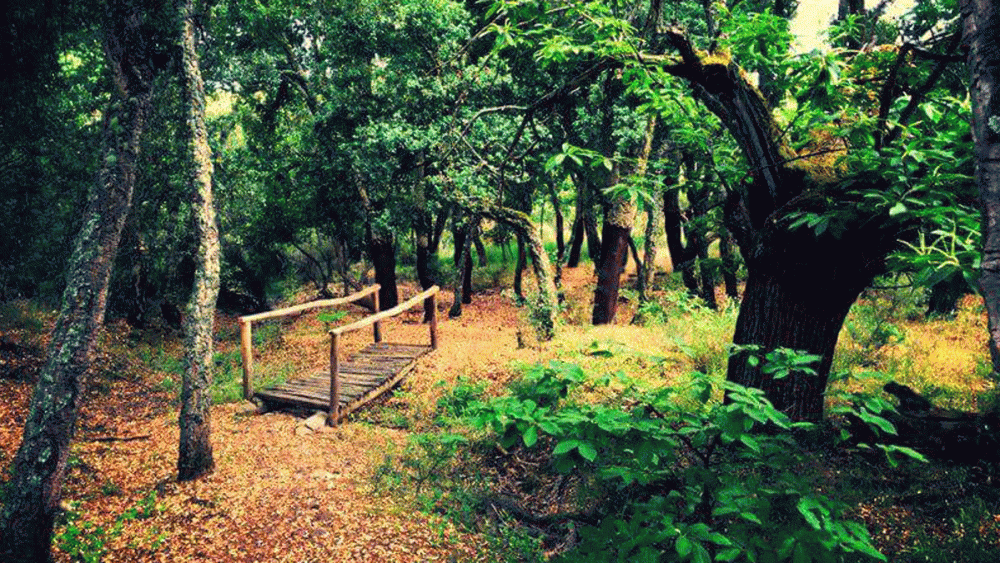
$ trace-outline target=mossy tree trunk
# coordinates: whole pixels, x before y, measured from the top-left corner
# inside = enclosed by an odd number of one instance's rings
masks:
[[[44,562],[51,559],[50,547],[55,517],[58,512],[62,485],[66,474],[69,449],[81,400],[80,391],[103,323],[110,275],[126,218],[131,208],[141,136],[150,110],[154,70],[150,63],[150,42],[144,29],[147,4],[120,1],[109,4],[105,15],[104,48],[113,81],[110,104],[104,113],[100,171],[89,195],[82,227],[76,238],[66,272],[67,280],[59,315],[50,339],[44,364],[32,398],[21,444],[11,466],[11,480],[7,485],[0,525],[0,560],[10,563]]]
[[[525,249],[531,261],[533,270],[538,286],[538,294],[533,313],[533,319],[539,340],[550,340],[554,337],[558,298],[552,267],[544,247],[537,227],[529,215],[521,211],[483,202],[475,206],[475,211],[480,217],[492,220],[509,228],[521,239],[525,242]]]
[[[190,171],[190,191],[194,230],[197,244],[195,280],[186,308],[184,327],[186,343],[186,369],[182,380],[178,469],[178,480],[183,481],[195,479],[215,469],[211,437],[211,388],[213,365],[213,340],[215,312],[220,282],[220,244],[215,212],[212,185],[213,175],[212,152],[208,142],[205,120],[205,95],[196,46],[193,0],[187,0],[181,8],[182,79],[189,132],[188,154]]]
[[[632,228],[637,214],[637,202],[625,194],[615,194],[606,210],[602,234],[602,242],[600,260],[595,266],[597,277],[592,317],[592,322],[596,325],[612,323],[616,315],[621,278],[627,259]],[[643,144],[636,162],[631,168],[636,179],[644,176],[656,127],[656,117],[651,117],[648,121]],[[608,187],[615,187],[621,180],[616,164],[608,178]],[[609,111],[605,113],[604,128],[610,136],[611,126],[611,115]],[[610,156],[614,153],[610,146],[605,146],[605,155]],[[610,93],[606,104],[611,102]]]
[[[1000,373],[1000,95],[996,95],[1000,87],[1000,9],[993,0],[966,0],[963,11],[967,13],[965,25],[965,38],[969,45],[970,91],[972,99],[972,127],[976,150],[976,177],[981,199],[983,240],[980,285],[988,315],[989,344],[994,372]]]
[[[776,407],[798,420],[819,420],[823,414],[823,397],[840,328],[850,306],[880,270],[903,225],[887,216],[844,218],[837,237],[828,232],[818,235],[807,229],[790,230],[788,214],[814,204],[825,210],[829,204],[819,197],[813,202],[809,195],[823,188],[800,162],[790,165],[794,155],[779,143],[780,133],[762,96],[741,74],[737,64],[718,54],[705,58],[694,50],[683,33],[671,29],[667,35],[680,55],[664,68],[673,75],[689,80],[696,97],[715,113],[739,144],[752,172],[748,182],[731,193],[725,209],[726,222],[739,244],[749,275],[733,339],[734,345],[756,347],[756,355],[784,347],[821,356],[816,375],[794,373],[778,380],[761,370],[761,365],[747,363],[747,351],[730,356],[727,378],[732,382],[761,388]]]

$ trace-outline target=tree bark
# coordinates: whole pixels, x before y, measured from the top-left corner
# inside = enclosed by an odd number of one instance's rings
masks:
[[[612,323],[616,315],[621,277],[624,269],[631,240],[630,235],[637,211],[637,203],[626,195],[622,194],[613,197],[605,212],[600,260],[595,266],[597,277],[592,317],[592,323],[596,325]],[[612,85],[610,76],[605,85],[605,99],[602,105],[602,128],[605,133],[603,152],[610,159],[614,154],[614,147],[610,136],[613,129],[613,114],[610,103],[617,97],[619,90],[617,85]],[[640,149],[636,164],[632,170],[636,177],[642,177],[645,172],[656,124],[656,117],[650,117],[647,124],[644,143]],[[617,186],[621,179],[617,163],[612,169],[607,179],[607,187]]]
[[[220,284],[220,245],[213,200],[212,182],[213,174],[212,154],[208,141],[205,120],[205,95],[196,48],[193,0],[187,0],[182,8],[182,60],[184,92],[188,115],[192,210],[195,235],[198,242],[196,271],[194,284],[187,306],[183,325],[186,338],[186,368],[182,384],[181,398],[179,455],[177,464],[179,481],[193,480],[212,471],[215,467],[211,439],[211,388],[213,365],[213,339],[215,310]]]
[[[697,295],[698,285],[694,270],[694,255],[688,252],[683,239],[683,224],[684,220],[682,211],[680,207],[679,192],[678,188],[667,190],[663,195],[664,230],[674,273],[680,270],[685,287],[693,295]]]
[[[614,215],[610,215],[605,219],[602,235],[601,255],[597,267],[597,282],[595,293],[592,320],[593,325],[607,324],[612,323],[616,314],[621,275],[623,271],[622,264],[627,260],[628,244],[631,227],[631,222],[626,223],[627,218],[634,217],[634,203],[630,211],[626,205],[619,205],[620,221],[616,221]]]
[[[556,264],[561,264],[564,258],[565,252],[564,218],[557,188],[555,184],[550,186],[550,195],[552,204],[554,209],[555,225],[556,247],[557,251],[556,260]]]
[[[63,294],[61,309],[48,345],[46,360],[34,392],[21,443],[11,467],[11,480],[7,485],[0,525],[0,560],[12,563],[36,563],[51,560],[50,546],[55,517],[58,511],[62,485],[66,474],[69,449],[81,400],[80,390],[103,323],[110,275],[126,218],[131,206],[141,137],[151,104],[153,69],[149,62],[149,42],[142,29],[145,4],[124,1],[111,3],[105,16],[104,49],[113,79],[111,101],[105,113],[101,150],[101,168],[89,195],[82,228],[77,236],[67,268],[67,285]]]
[[[519,300],[524,301],[525,298],[523,288],[523,274],[527,264],[527,256],[524,239],[520,236],[516,236],[517,244],[517,260],[514,273],[513,288],[515,295]]]
[[[394,307],[398,304],[398,290],[396,280],[396,268],[395,245],[394,237],[390,234],[375,232],[375,228],[369,224],[367,228],[368,247],[369,255],[372,261],[375,273],[375,281],[380,285],[379,294],[379,308],[385,310]]]
[[[579,266],[582,250],[584,235],[584,226],[580,209],[578,204],[575,218],[572,225],[571,232],[568,255],[566,261],[567,267],[574,268]]]
[[[763,98],[727,56],[704,60],[681,31],[668,30],[666,35],[681,56],[664,70],[690,81],[695,96],[717,115],[740,146],[751,168],[749,181],[731,194],[725,209],[726,223],[740,246],[749,274],[733,340],[737,346],[754,346],[758,355],[783,347],[822,356],[815,375],[795,373],[778,380],[746,362],[747,351],[731,356],[726,377],[735,383],[761,388],[769,400],[796,420],[817,420],[823,415],[823,398],[839,330],[850,306],[883,266],[886,257],[904,224],[887,216],[844,219],[836,237],[825,231],[821,236],[807,229],[789,230],[788,213],[808,209],[824,211],[830,207],[821,194],[838,193],[825,179],[817,178],[780,143],[781,134]],[[850,178],[858,188],[864,179]],[[870,185],[873,190],[884,186]]]
[[[723,228],[720,234],[720,257],[722,264],[721,268],[724,281],[726,296],[734,300],[739,300],[738,281],[737,273],[739,265],[737,257],[733,251],[734,242],[731,234],[727,229]]]
[[[644,256],[637,277],[637,286],[640,302],[647,300],[649,290],[652,285],[656,270],[656,260],[659,248],[656,240],[662,228],[661,224],[663,210],[661,198],[654,195],[651,202],[646,202],[646,225],[644,235]]]
[[[487,204],[479,205],[476,212],[483,217],[505,225],[515,232],[517,236],[525,241],[525,248],[531,259],[533,270],[538,286],[538,295],[533,314],[533,319],[538,339],[544,341],[551,340],[555,334],[555,323],[558,304],[558,296],[550,262],[546,253],[537,227],[526,213],[508,208]]]
[[[981,199],[983,239],[980,285],[988,315],[989,345],[994,373],[1000,373],[1000,97],[996,93],[1000,87],[1000,9],[993,0],[967,0],[962,4],[965,17],[965,38],[969,44],[968,65],[970,69],[970,92],[972,99],[972,131],[975,139],[976,161],[976,177]]]
[[[457,249],[455,260],[456,267],[460,264],[467,265],[471,273],[471,263],[472,241],[475,235],[474,231],[482,219],[477,215],[470,215],[466,228],[456,230],[456,246],[458,242],[458,231],[462,233],[461,238],[462,244]],[[471,285],[471,274],[467,279],[465,266],[457,269],[456,274],[453,303],[449,313],[449,318],[456,318],[462,315],[462,303],[471,303],[471,289],[465,286]],[[464,301],[467,293],[470,297],[469,301]]]

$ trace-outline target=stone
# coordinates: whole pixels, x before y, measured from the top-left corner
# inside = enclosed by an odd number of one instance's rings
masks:
[[[326,425],[327,412],[317,411],[314,414],[305,420],[304,425],[312,431],[316,431]]]

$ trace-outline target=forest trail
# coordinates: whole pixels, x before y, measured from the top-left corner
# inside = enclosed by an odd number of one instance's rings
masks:
[[[175,398],[157,385],[162,373],[133,373],[138,368],[103,351],[78,423],[62,505],[84,521],[109,531],[120,517],[136,506],[146,506],[145,518],[124,519],[120,533],[111,538],[105,561],[297,562],[302,561],[375,562],[475,561],[483,558],[483,538],[456,529],[442,517],[417,511],[374,489],[372,477],[388,456],[406,447],[408,435],[429,422],[438,397],[459,378],[488,382],[490,392],[497,393],[515,374],[514,365],[538,361],[540,351],[521,310],[505,292],[493,289],[477,293],[458,319],[446,319],[452,293],[443,291],[439,303],[439,350],[423,357],[398,391],[339,427],[305,431],[301,420],[312,412],[279,412],[257,415],[247,402],[214,406],[211,432],[217,469],[206,478],[190,483],[176,483],[178,431]],[[325,326],[311,313],[284,327],[281,341],[262,352],[261,365],[285,360],[294,367],[322,367],[329,354]],[[0,381],[0,464],[6,467],[16,451],[32,387],[27,382]],[[419,308],[388,321],[383,329],[389,340],[418,341],[428,338]],[[580,268],[564,271],[564,282],[569,300],[588,299],[592,270]],[[122,325],[111,325],[104,350],[121,350],[129,347]],[[348,354],[364,346],[370,335],[360,331],[344,338]],[[406,411],[410,429],[392,428],[392,413]],[[235,319],[219,317],[217,334],[233,334]],[[222,351],[238,346],[238,337],[220,339]],[[68,554],[57,551],[57,561],[70,562]],[[519,348],[519,334],[529,345]],[[414,288],[400,288],[404,296]]]

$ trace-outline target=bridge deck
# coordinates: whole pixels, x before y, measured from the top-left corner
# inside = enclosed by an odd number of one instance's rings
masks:
[[[339,362],[339,414],[337,422],[394,387],[414,368],[419,357],[433,349],[429,346],[376,342],[352,355],[345,361]],[[255,396],[268,406],[299,406],[324,410],[330,408],[331,386],[330,372],[326,371],[291,379],[284,383],[256,391]]]

